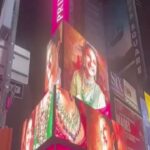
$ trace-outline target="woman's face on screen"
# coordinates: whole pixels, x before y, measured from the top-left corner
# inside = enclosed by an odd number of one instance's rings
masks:
[[[84,62],[85,60],[85,67],[87,74],[91,77],[95,77],[97,72],[97,62],[95,54],[92,49],[89,48],[86,52]]]

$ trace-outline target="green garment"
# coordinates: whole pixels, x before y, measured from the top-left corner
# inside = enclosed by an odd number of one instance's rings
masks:
[[[72,82],[71,81],[71,86],[70,90],[71,94],[92,107],[92,108],[97,109],[98,109],[102,108],[106,106],[105,97],[102,91],[97,83],[95,82],[92,83],[91,88],[90,86],[87,90],[83,81],[82,75],[80,71],[75,71],[73,75]]]
[[[35,125],[34,138],[34,149],[36,149],[47,140],[50,138],[51,138],[52,134],[53,118],[53,107],[54,97],[54,93],[50,92],[48,93],[47,93],[41,101],[41,103],[43,99],[44,101],[44,99],[50,101],[49,105],[48,110],[44,110],[44,111],[49,113],[48,116],[48,120],[46,121],[46,125],[41,123],[40,126],[42,125],[42,126],[46,126],[46,129],[43,129],[46,131],[41,131],[42,129],[42,127],[41,127],[38,129]],[[40,134],[43,133],[42,138],[43,136],[42,140],[40,140],[37,134]],[[35,122],[35,124],[38,124],[38,122]],[[41,109],[41,108],[40,106],[40,110],[37,111],[40,111]],[[37,120],[40,121],[40,118]],[[37,112],[35,113],[39,113],[41,112]],[[41,104],[40,102],[39,106]]]

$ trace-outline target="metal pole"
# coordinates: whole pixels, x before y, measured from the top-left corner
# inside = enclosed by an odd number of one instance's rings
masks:
[[[2,81],[3,79],[2,84],[2,90],[1,105],[2,103],[1,107],[1,111],[2,115],[0,116],[1,118],[0,127],[4,127],[5,126],[7,111],[5,108],[7,94],[8,94],[10,86],[11,74],[12,63],[14,52],[14,48],[16,36],[17,27],[18,17],[19,12],[20,0],[15,0],[14,3],[14,10],[12,18],[12,24],[10,34],[8,38],[8,41],[6,41],[6,46],[8,51],[7,56],[6,62],[4,67],[5,67],[4,71],[4,75]]]

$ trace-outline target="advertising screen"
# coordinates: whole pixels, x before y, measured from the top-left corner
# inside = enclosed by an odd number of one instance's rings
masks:
[[[88,43],[85,38],[72,28],[69,24],[65,23],[64,26],[64,53],[63,57],[64,59],[62,77],[62,87],[69,91],[74,96],[85,103],[95,109],[104,109],[108,107],[110,103],[109,98],[108,76],[107,68],[107,64],[105,58],[101,52],[100,50],[95,49],[92,45]]]
[[[145,138],[145,142],[147,149],[148,150],[150,150],[150,122],[148,118],[148,113],[145,101],[143,98],[140,99],[141,109],[143,119],[144,133]]]
[[[67,140],[72,143],[75,144],[83,146],[85,146],[85,120],[83,120],[78,106],[77,105],[74,97],[67,91],[61,88],[60,88],[56,90],[56,101],[55,110],[55,136],[62,139]]]
[[[124,129],[116,122],[112,120],[98,111],[92,108],[88,105],[72,96],[69,92],[61,88],[59,88],[56,93],[55,120],[55,136],[58,138],[63,139],[67,142],[75,144],[81,146],[81,148],[91,150],[95,150],[100,149],[104,150],[107,149],[122,150],[126,150],[126,138]]]
[[[126,150],[126,141],[125,132],[123,128],[116,122],[113,120],[111,120],[105,116],[100,114],[94,110],[89,110],[90,112],[88,113],[87,132],[87,144],[88,150]]]
[[[55,85],[60,86],[61,78],[61,72],[59,66],[59,53],[61,52],[62,36],[62,24],[60,24],[60,25],[54,36],[51,38],[53,39],[48,42],[47,49],[46,62],[46,66],[45,71],[46,69],[45,76],[45,94],[41,101],[40,102],[36,107],[35,123],[34,138],[34,149],[36,149],[50,138],[52,137],[53,125],[53,111],[54,93],[54,87]]]
[[[58,29],[55,33],[55,36],[54,34],[52,38],[48,43],[46,48],[47,50],[46,60],[45,77],[45,92],[53,90],[54,85],[60,85],[61,83],[61,68],[60,70],[61,63],[61,59],[60,55],[62,52],[62,24],[60,24]]]
[[[137,114],[132,110],[129,108],[115,97],[114,96],[115,113],[115,117],[117,122],[125,129],[127,140],[127,148],[131,150],[144,150],[145,148],[144,138],[143,127],[142,117]]]
[[[48,139],[51,137],[52,137],[52,133],[53,119],[53,105],[54,97],[53,93],[48,93],[48,95],[47,93],[36,107],[35,110],[35,120],[34,137],[34,149],[36,149]]]
[[[24,121],[22,133],[21,148],[21,150],[29,150],[33,149],[34,139],[34,134],[35,120],[35,111],[33,111],[29,118],[28,118]]]
[[[53,112],[54,92],[54,87],[55,85],[59,86],[61,81],[60,76],[59,59],[59,55],[61,47],[62,41],[62,32],[61,34],[62,25],[60,25],[58,29],[52,39],[52,40],[49,41],[46,48],[47,52],[46,58],[45,60],[46,64],[45,71],[45,82],[44,95],[39,104],[35,107],[34,112],[34,119],[32,119],[32,123],[34,120],[34,127],[32,127],[34,132],[32,134],[32,138],[33,138],[30,143],[31,143],[32,147],[31,149],[36,149],[50,138],[52,137],[53,125]],[[26,133],[26,129],[23,129],[23,137],[25,137],[24,135],[28,134]],[[25,128],[28,126],[28,119],[24,124]],[[22,145],[26,145],[24,144],[22,143]],[[24,148],[23,146],[22,150]]]

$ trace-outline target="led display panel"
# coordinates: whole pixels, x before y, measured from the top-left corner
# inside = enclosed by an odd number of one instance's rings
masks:
[[[82,118],[80,112],[80,111],[76,103],[75,99],[69,92],[64,89],[60,88],[59,87],[56,91],[56,95],[55,116],[55,136],[58,138],[60,138],[68,141],[74,144],[78,145],[85,146],[85,126],[85,122]]]
[[[89,42],[69,25],[70,24],[65,23],[64,26],[64,53],[63,57],[64,63],[63,62],[62,83],[62,87],[69,91],[74,96],[88,105],[95,109],[106,109],[108,108],[110,103],[109,98],[108,78],[107,65],[104,55],[102,54],[100,50],[95,49],[92,45],[88,43]]]
[[[52,39],[53,40],[50,40],[47,46],[46,65],[45,71],[46,69],[45,76],[45,94],[41,101],[40,102],[36,107],[35,127],[34,134],[34,149],[36,149],[50,138],[52,137],[53,125],[53,111],[54,93],[54,87],[55,85],[60,86],[61,82],[60,84],[61,79],[60,78],[61,73],[59,66],[59,55],[61,47],[62,41],[62,25],[60,25],[58,29]]]
[[[21,149],[22,150],[31,150],[33,149],[34,139],[34,134],[35,120],[35,111],[33,111],[29,118],[28,118],[24,121],[22,133]]]
[[[98,112],[94,110],[89,110],[89,112],[87,118],[87,144],[88,150],[125,150],[127,149],[126,145],[126,141],[125,132],[123,128],[116,122],[103,115],[102,115]]]
[[[94,109],[90,106],[72,96],[67,90],[60,88],[58,88],[56,93],[56,97],[55,116],[55,136],[58,138],[65,140],[66,142],[81,146],[82,149],[93,150],[98,150],[96,149],[105,150],[125,150],[127,149],[126,144],[126,135],[125,131],[118,123],[106,116],[99,112],[98,110]],[[74,148],[72,148],[72,150],[77,150]]]
[[[48,139],[51,137],[52,137],[52,133],[53,119],[53,105],[54,97],[53,93],[47,93],[37,106],[36,105],[35,112],[35,120],[34,137],[34,149],[36,149]]]
[[[52,38],[48,43],[46,49],[47,53],[45,61],[46,62],[45,73],[45,84],[44,93],[45,93],[43,97],[37,106],[35,107],[34,112],[34,119],[32,119],[32,122],[34,122],[34,127],[32,124],[32,129],[33,131],[32,136],[32,140],[31,138],[29,139],[28,137],[28,142],[31,141],[30,144],[31,145],[30,150],[32,149],[36,149],[38,148],[50,138],[52,137],[53,127],[53,114],[54,94],[54,86],[58,86],[58,88],[61,84],[61,72],[59,66],[59,54],[61,50],[62,38],[62,24],[60,24],[60,25],[54,36]],[[23,137],[22,139],[28,135],[26,128],[26,125],[28,128],[28,121],[25,121],[24,126],[25,126],[23,130]],[[24,142],[22,142],[22,150],[27,149],[26,146],[24,149]],[[29,117],[33,118],[32,115]]]

